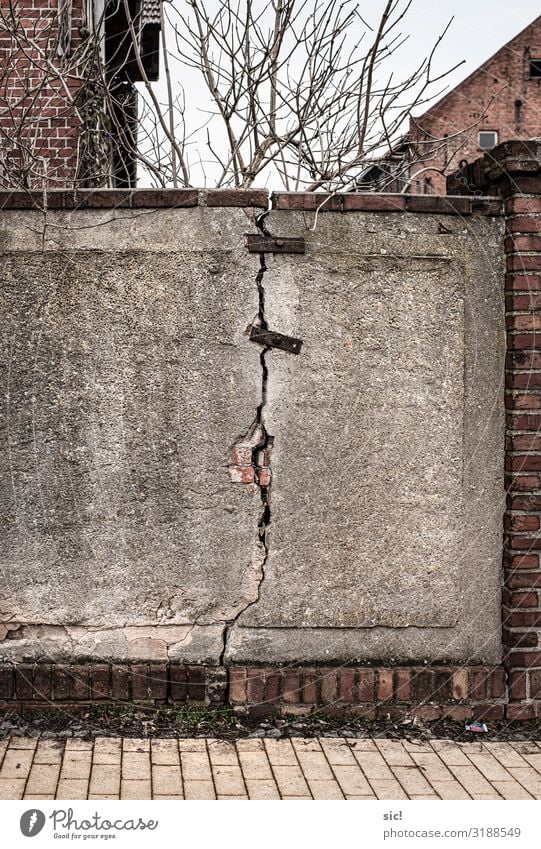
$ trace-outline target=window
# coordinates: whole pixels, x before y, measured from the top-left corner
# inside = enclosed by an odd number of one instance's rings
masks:
[[[529,59],[529,72],[530,78],[535,79],[541,79],[541,58],[536,59]]]
[[[479,147],[483,150],[489,150],[496,146],[498,142],[498,133],[495,131],[481,131],[478,135],[478,143]]]

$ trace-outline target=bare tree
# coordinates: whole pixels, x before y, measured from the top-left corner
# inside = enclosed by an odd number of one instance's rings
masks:
[[[166,16],[175,38],[175,49],[168,51],[170,67],[185,66],[202,76],[209,97],[204,162],[218,186],[249,187],[272,176],[288,190],[333,189],[350,186],[365,163],[378,154],[393,147],[411,111],[433,97],[446,74],[433,73],[433,56],[443,34],[425,58],[404,79],[395,74],[394,58],[407,39],[402,28],[412,0],[387,0],[375,28],[361,16],[358,2],[344,0],[271,0],[262,4],[247,0],[218,0],[212,4],[201,0],[188,0],[183,4],[167,5]],[[193,138],[193,130],[184,137]],[[184,156],[189,161],[189,147]]]
[[[142,41],[144,3],[136,10],[132,0],[116,0],[81,21],[80,38],[70,44],[69,29],[70,0],[60,0],[57,14],[43,13],[29,29],[24,18],[24,0],[0,0],[0,54],[8,57],[0,74],[0,182],[5,186],[74,185],[134,185],[136,163],[145,180],[154,185],[184,187],[203,182],[218,187],[284,186],[287,190],[332,191],[354,187],[361,172],[377,156],[394,148],[411,113],[439,93],[446,74],[434,72],[434,53],[445,31],[414,70],[402,77],[396,73],[395,57],[408,37],[403,31],[412,0],[387,0],[375,26],[362,17],[357,0],[180,0],[161,5],[161,83],[150,72]],[[49,101],[56,121],[78,133],[76,159],[52,164],[47,131],[53,132],[52,119],[44,123]],[[114,37],[108,35],[108,21],[123,12],[125,25]],[[182,85],[187,74],[194,82],[198,103],[194,102],[192,86]],[[138,107],[133,82],[138,81]]]

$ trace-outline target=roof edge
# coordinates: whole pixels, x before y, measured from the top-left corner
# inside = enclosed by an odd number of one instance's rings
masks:
[[[417,117],[410,116],[410,120],[419,121],[430,113],[442,104],[463,85],[472,79],[475,75],[481,71],[503,51],[511,47],[514,42],[525,34],[528,30],[538,23],[541,27],[541,14],[522,29],[514,36],[486,59],[483,63],[476,68],[466,77],[445,94],[422,114]]]

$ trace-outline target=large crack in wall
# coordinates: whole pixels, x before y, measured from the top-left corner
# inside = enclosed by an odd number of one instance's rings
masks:
[[[257,536],[252,557],[251,568],[259,573],[254,597],[241,607],[232,618],[225,622],[223,634],[223,645],[219,660],[220,666],[224,664],[231,632],[240,617],[250,608],[259,602],[262,586],[265,580],[265,567],[269,551],[269,532],[271,521],[271,494],[272,476],[270,459],[274,437],[267,432],[264,419],[265,408],[267,401],[268,367],[265,359],[270,347],[264,346],[260,352],[261,375],[261,401],[257,408],[255,418],[247,432],[231,447],[230,477],[232,481],[246,484],[250,489],[251,495],[259,492],[262,508],[257,527]],[[267,269],[265,253],[259,253],[259,267],[255,278],[258,294],[258,313],[252,325],[268,331],[265,311],[265,299],[264,276]],[[256,225],[262,234],[269,235],[264,222],[266,212],[256,218]]]

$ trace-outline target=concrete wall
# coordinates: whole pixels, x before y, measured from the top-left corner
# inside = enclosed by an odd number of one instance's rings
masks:
[[[305,237],[306,255],[266,255],[263,275],[259,255],[247,253],[243,234],[256,231],[251,209],[198,207],[187,209],[21,211],[0,212],[2,336],[0,375],[3,400],[0,439],[1,583],[2,655],[8,659],[154,659],[220,663],[371,660],[499,662],[501,655],[500,581],[504,427],[503,225],[499,217],[367,212],[315,215],[279,208],[266,218],[272,235]],[[255,451],[265,445],[271,452],[272,481],[265,487],[258,472],[239,481],[228,467],[236,445]],[[273,330],[303,338],[301,355],[263,349],[248,340],[248,328],[259,314]]]

